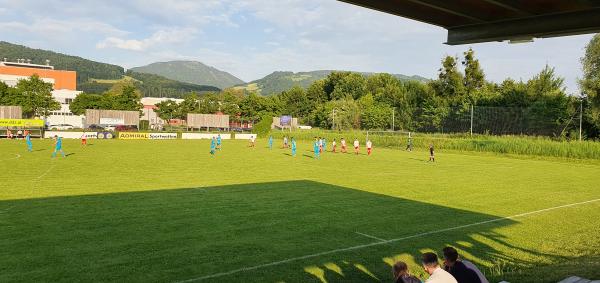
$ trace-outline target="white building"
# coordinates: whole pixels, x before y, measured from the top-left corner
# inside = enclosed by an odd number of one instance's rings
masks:
[[[49,65],[49,61],[46,61],[46,65],[32,64],[31,60],[19,59],[15,62],[10,62],[5,58],[0,63],[0,81],[12,87],[16,86],[19,80],[26,79],[35,74],[39,76],[41,80],[53,84],[52,97],[61,104],[61,110],[53,111],[50,116],[44,118],[47,126],[62,124],[68,124],[74,127],[79,128],[83,127],[85,117],[81,115],[79,116],[73,115],[69,108],[69,104],[82,92],[76,90],[76,72],[72,71],[55,70],[53,66]]]
[[[46,119],[46,124],[49,126],[62,124],[66,124],[71,125],[76,128],[83,128],[85,124],[85,115],[74,115],[70,110],[70,104],[82,91],[62,90],[56,90],[52,91],[53,98],[61,104],[60,110],[52,111],[50,115]]]

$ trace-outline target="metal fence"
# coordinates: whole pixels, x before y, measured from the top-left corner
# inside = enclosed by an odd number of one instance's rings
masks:
[[[581,108],[570,111],[558,111],[532,107],[528,108],[512,107],[490,107],[472,106],[470,107],[422,108],[402,113],[393,115],[390,125],[394,125],[395,130],[431,133],[461,133],[503,135],[524,135],[559,136],[580,135],[582,112]]]

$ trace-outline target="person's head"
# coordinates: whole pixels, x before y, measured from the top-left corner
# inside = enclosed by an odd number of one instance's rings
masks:
[[[432,274],[434,270],[438,268],[439,267],[438,258],[436,254],[431,252],[427,252],[422,255],[422,263],[423,267],[428,274]]]
[[[55,134],[54,139],[57,139],[59,137],[56,135]]]
[[[452,247],[445,247],[443,250],[444,259],[444,263],[445,265],[450,267],[454,265],[458,259],[459,257],[458,253],[456,249]]]
[[[397,261],[392,267],[392,272],[395,279],[399,278],[401,276],[407,275],[408,273],[408,267],[406,263],[401,261]]]

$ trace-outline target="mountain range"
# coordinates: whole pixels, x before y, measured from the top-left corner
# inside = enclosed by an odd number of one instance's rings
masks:
[[[282,92],[294,86],[300,86],[306,88],[315,81],[322,79],[328,76],[334,70],[323,70],[304,72],[292,72],[276,71],[260,79],[247,83],[231,74],[196,61],[180,61],[158,62],[144,66],[132,68],[126,71],[123,67],[59,53],[40,49],[35,49],[20,45],[0,41],[0,57],[13,61],[19,58],[31,59],[31,63],[40,64],[45,64],[47,59],[57,70],[72,70],[77,72],[77,80],[78,90],[90,93],[101,93],[111,88],[113,84],[123,80],[132,81],[141,91],[144,96],[161,97],[181,97],[190,92],[204,93],[210,91],[218,91],[225,88],[241,89],[247,91],[254,91],[263,95],[270,95]],[[403,81],[410,80],[426,81],[429,79],[419,76],[408,76],[399,74],[392,75]],[[368,77],[376,73],[359,72]]]
[[[244,84],[245,82],[227,72],[219,70],[215,68],[196,61],[171,61],[167,62],[157,62],[144,66],[132,68],[129,70],[136,72],[152,74],[158,75],[170,79],[182,82],[203,85],[215,86],[222,89],[241,84]]]
[[[200,93],[211,91],[219,91],[220,88],[208,85],[202,85],[187,83],[169,79],[161,76],[130,71],[125,72],[124,68],[116,65],[98,62],[78,57],[40,49],[34,49],[21,45],[13,44],[8,42],[0,41],[0,58],[10,61],[17,61],[17,59],[29,59],[32,64],[46,64],[46,60],[58,70],[71,70],[77,72],[77,89],[89,93],[101,93],[107,91],[116,83],[124,80],[132,82],[141,91],[143,96],[162,97],[181,97],[192,91]]]
[[[256,80],[243,85],[239,85],[233,88],[239,89],[243,89],[247,91],[254,91],[263,95],[270,95],[282,92],[296,86],[307,88],[315,81],[326,78],[330,74],[337,70],[317,70],[319,71],[299,72],[288,72],[278,71],[270,74],[261,79]],[[414,80],[419,81],[428,81],[429,79],[419,76],[410,76],[399,74],[391,74],[395,77],[402,81]],[[358,72],[365,76],[369,76],[377,73],[363,72]]]

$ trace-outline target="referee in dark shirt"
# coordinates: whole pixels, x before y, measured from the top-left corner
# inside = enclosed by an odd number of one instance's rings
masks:
[[[446,247],[443,249],[444,259],[444,269],[452,275],[456,279],[458,283],[482,283],[479,277],[475,271],[466,267],[465,264],[458,260],[458,254],[457,250],[451,247]]]
[[[432,143],[429,146],[430,155],[429,160],[429,161],[434,162],[435,162],[434,149],[434,147]]]

